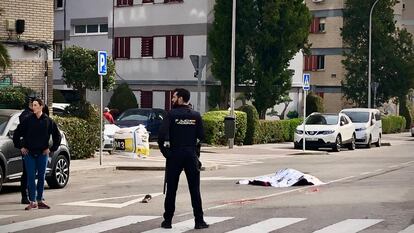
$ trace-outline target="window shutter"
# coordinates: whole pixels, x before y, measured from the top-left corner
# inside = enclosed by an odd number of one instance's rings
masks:
[[[167,110],[167,111],[171,109],[171,102],[172,96],[171,91],[165,91],[165,110]]]
[[[117,0],[117,6],[123,5],[122,4],[122,0]]]
[[[128,0],[128,5],[131,6],[133,5],[133,0]]]
[[[304,69],[305,71],[309,71],[310,69],[310,58],[309,60],[310,56],[304,56]]]
[[[179,35],[178,38],[178,57],[183,58],[183,41],[184,43],[183,39],[183,35]]]
[[[141,49],[142,47],[141,51],[142,57],[152,57],[153,55],[153,38],[151,37],[144,37],[142,38]]]
[[[153,98],[152,99],[153,95],[152,97],[152,91],[141,91],[141,108],[152,108],[152,104]]]
[[[114,48],[113,55],[114,58],[118,58],[119,56],[118,57],[119,47],[118,49],[119,43],[119,38],[117,37],[115,37],[115,44]]]
[[[166,36],[166,57],[171,57],[171,37],[173,36]]]
[[[315,71],[317,70],[317,64],[318,66],[317,61],[317,56],[316,55],[312,55],[312,70]]]
[[[126,37],[125,40],[125,58],[128,58],[129,60],[130,56],[130,37]]]

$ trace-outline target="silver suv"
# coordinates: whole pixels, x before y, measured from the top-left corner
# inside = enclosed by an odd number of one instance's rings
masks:
[[[22,111],[23,110],[16,110],[0,109],[0,192],[3,183],[19,181],[22,174],[22,157],[19,149],[15,148],[13,143],[12,136],[19,122],[19,117]],[[46,171],[46,180],[50,188],[61,188],[65,187],[69,179],[70,154],[65,136],[61,131],[62,139],[59,149],[50,155],[48,165]]]

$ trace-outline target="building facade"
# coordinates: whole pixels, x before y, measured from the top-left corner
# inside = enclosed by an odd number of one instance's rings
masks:
[[[52,56],[53,24],[53,1],[40,0],[28,1],[0,0],[0,40],[6,47],[12,61],[11,67],[6,70],[5,73],[0,73],[0,82],[10,85],[19,85],[33,89],[39,97],[43,98],[50,106],[53,96],[53,84],[52,79],[53,75]]]

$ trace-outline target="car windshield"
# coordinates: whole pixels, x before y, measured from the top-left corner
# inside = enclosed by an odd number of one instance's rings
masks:
[[[5,129],[8,122],[9,118],[8,116],[0,116],[0,135],[2,135]]]
[[[369,121],[369,113],[367,112],[342,112],[345,114],[351,119],[353,123],[365,123]]]
[[[121,114],[117,120],[118,121],[125,121],[129,120],[138,121],[144,121],[148,120],[149,116],[149,112],[148,111],[136,110],[130,110]]]
[[[317,115],[312,115],[307,118],[306,120],[306,124],[311,125],[336,125],[338,122],[338,115],[325,115],[315,114]]]

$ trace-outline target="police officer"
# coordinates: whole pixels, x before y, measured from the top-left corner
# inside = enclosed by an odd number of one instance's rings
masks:
[[[164,219],[161,225],[162,228],[172,228],[171,224],[175,209],[176,192],[178,187],[179,179],[182,170],[184,170],[187,178],[195,220],[195,229],[199,229],[208,228],[209,226],[203,219],[202,201],[200,191],[200,178],[199,161],[196,152],[197,143],[204,139],[204,133],[201,116],[198,112],[192,110],[188,103],[190,98],[190,94],[188,90],[182,88],[178,88],[173,91],[172,99],[173,109],[168,113],[161,126],[158,138],[158,143],[161,151],[166,158],[166,174],[167,190],[164,205],[165,211],[163,215]]]

